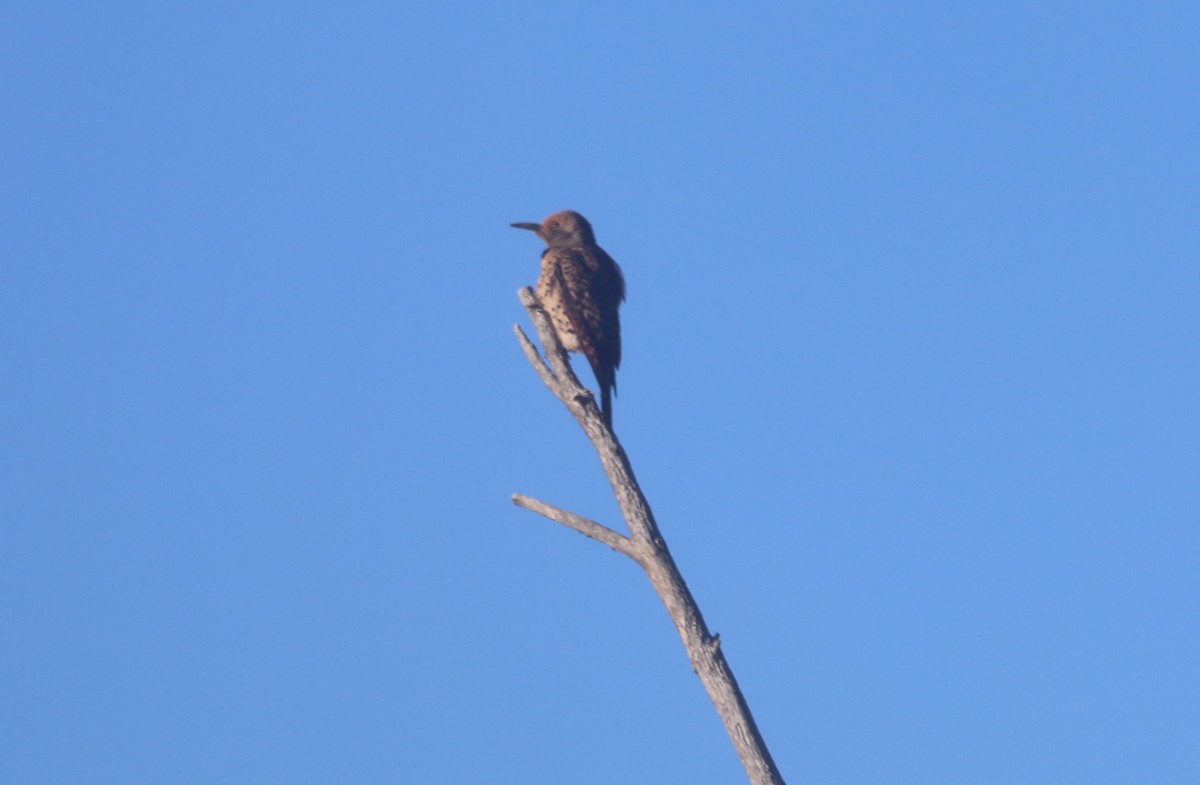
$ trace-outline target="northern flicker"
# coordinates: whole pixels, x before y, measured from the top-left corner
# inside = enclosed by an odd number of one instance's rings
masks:
[[[618,309],[625,296],[625,283],[619,266],[596,242],[590,223],[579,213],[568,210],[555,213],[540,223],[512,223],[513,227],[534,231],[548,246],[542,255],[540,275],[536,287],[537,296],[548,313],[564,349],[585,354],[600,388],[601,410],[606,424],[612,428],[612,396],[616,388],[615,374],[622,358]]]

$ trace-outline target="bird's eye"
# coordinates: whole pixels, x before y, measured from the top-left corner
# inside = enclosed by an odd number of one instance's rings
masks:
[[[549,224],[551,228],[556,229],[560,226],[558,221],[553,221]]]

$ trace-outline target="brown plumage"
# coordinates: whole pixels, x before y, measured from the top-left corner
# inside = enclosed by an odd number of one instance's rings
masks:
[[[533,231],[548,245],[542,256],[540,275],[536,287],[537,296],[547,311],[565,349],[585,354],[595,375],[600,391],[602,415],[610,430],[612,425],[612,394],[616,388],[615,374],[622,358],[618,309],[625,296],[625,286],[620,267],[596,242],[590,223],[579,213],[567,210],[553,214],[540,223],[513,223],[514,227]]]

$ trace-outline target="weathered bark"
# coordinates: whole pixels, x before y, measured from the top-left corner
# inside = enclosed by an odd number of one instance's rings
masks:
[[[596,448],[630,532],[628,536],[586,518],[520,494],[513,494],[514,503],[573,529],[629,557],[643,568],[674,622],[696,672],[712,700],[753,785],[784,785],[720,647],[720,636],[712,636],[666,545],[621,444],[604,423],[591,392],[583,387],[571,369],[566,354],[549,319],[529,287],[518,292],[522,304],[530,314],[546,353],[545,360],[519,326],[514,328],[527,357],[542,380],[572,414]]]

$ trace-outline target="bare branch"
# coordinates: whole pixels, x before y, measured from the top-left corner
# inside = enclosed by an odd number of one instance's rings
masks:
[[[532,342],[526,335],[519,325],[514,325],[514,330],[528,359],[541,379],[551,391],[557,393],[559,385],[552,372]]]
[[[568,408],[578,421],[588,411],[602,423],[593,395],[579,380],[572,369],[566,352],[549,317],[531,288],[525,287],[518,291],[519,298],[533,320],[552,372],[558,383],[557,387],[550,386],[556,396],[566,404],[569,397],[575,404],[567,404]]]
[[[636,560],[630,538],[596,522],[578,515],[525,495],[517,493],[512,496],[514,504],[542,515],[551,520],[564,525],[602,543],[619,552]]]
[[[517,494],[514,502],[598,540],[634,559],[642,566],[676,626],[695,671],[703,683],[720,716],[753,785],[783,785],[783,780],[773,761],[722,651],[720,637],[711,635],[698,606],[674,562],[625,453],[612,431],[605,425],[591,393],[583,387],[571,369],[567,355],[547,315],[531,289],[525,288],[518,293],[536,328],[552,372],[548,381],[544,362],[522,331],[517,330],[526,354],[545,383],[574,416],[595,447],[630,531],[629,538],[597,523]]]

